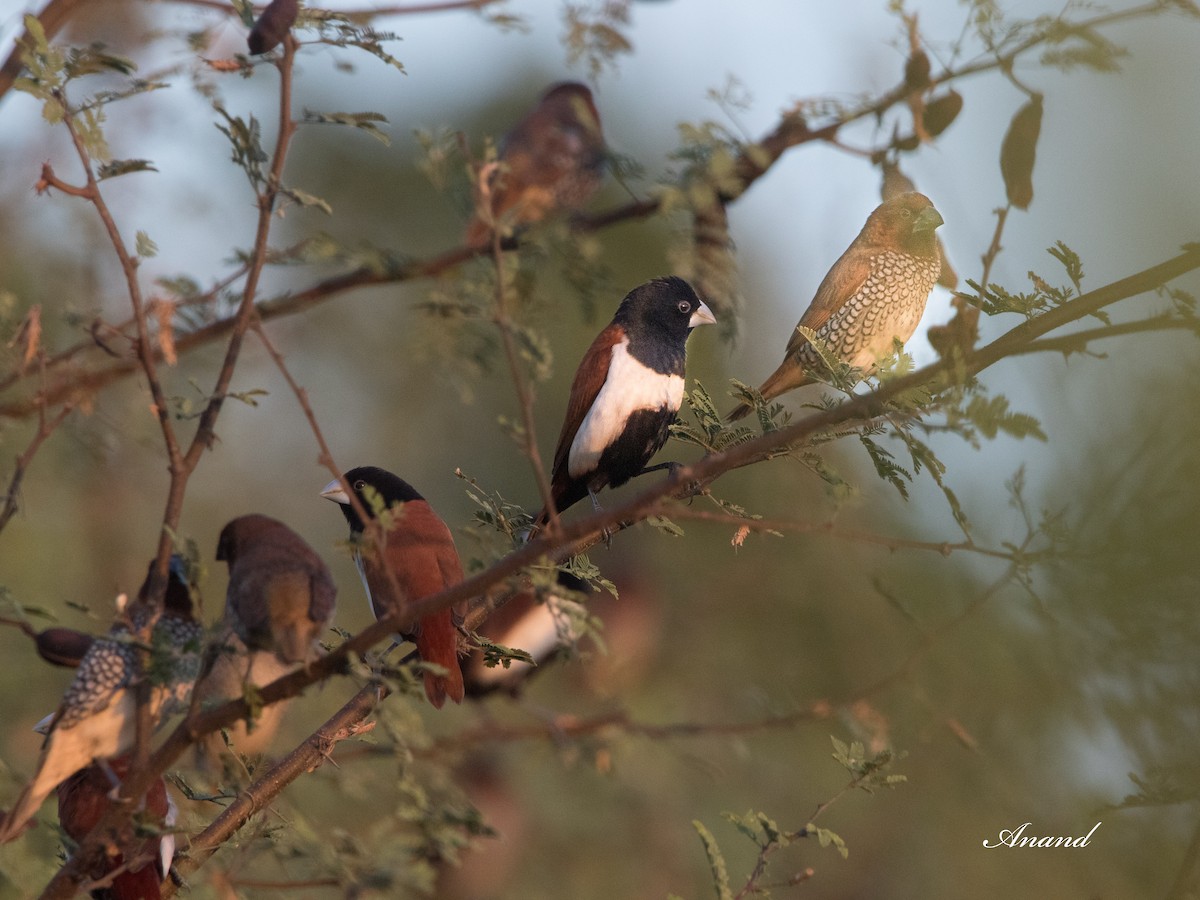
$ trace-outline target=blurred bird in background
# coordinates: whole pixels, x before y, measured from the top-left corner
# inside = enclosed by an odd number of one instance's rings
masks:
[[[279,521],[263,515],[251,514],[231,520],[220,533],[216,558],[229,564],[229,577],[225,615],[232,630],[250,650],[272,650],[282,662],[309,664],[320,654],[318,640],[331,624],[335,611],[336,587],[326,565],[317,554],[297,533]]]
[[[916,330],[933,287],[943,270],[935,231],[944,221],[926,195],[908,191],[886,201],[873,211],[858,236],[825,276],[787,345],[783,364],[757,389],[764,402],[815,380],[814,374],[826,371],[825,363],[808,338],[798,330],[801,326],[814,332],[838,360],[869,373],[877,362],[893,353],[895,340],[906,342]],[[727,419],[740,419],[752,410],[745,400],[731,411]]]
[[[170,830],[175,823],[177,810],[161,777],[155,780],[143,798],[138,813],[125,825],[121,834],[106,842],[106,856],[85,874],[94,882],[106,882],[105,886],[91,890],[91,896],[97,900],[160,900],[161,884],[169,873],[175,849],[175,839]],[[81,842],[107,812],[111,804],[112,783],[108,771],[97,765],[91,765],[68,778],[57,788],[59,821],[64,831],[76,843]],[[127,774],[130,762],[129,756],[108,761],[108,767],[115,776],[123,780]]]
[[[350,527],[351,538],[355,540],[354,557],[374,615],[378,620],[401,612],[408,604],[436,594],[464,580],[461,564],[450,530],[428,503],[410,484],[392,473],[377,467],[359,467],[346,472],[343,477],[370,518],[378,518],[386,510],[386,545],[380,550],[364,539],[365,525],[339,481],[332,481],[323,488],[320,495],[338,504]],[[439,666],[445,673],[425,672],[426,695],[433,706],[441,709],[447,697],[458,703],[464,698],[464,684],[458,656],[458,634],[451,608],[424,617],[408,627],[402,636],[413,640],[422,661]]]
[[[222,702],[243,697],[247,684],[260,688],[295,670],[300,664],[283,662],[273,650],[250,650],[230,629],[217,640],[220,649],[210,669],[196,688],[198,700],[202,707],[216,705]],[[271,704],[258,706],[253,721],[240,720],[226,729],[230,748],[220,732],[206,734],[196,743],[196,759],[199,767],[210,772],[220,772],[220,763],[230,749],[244,757],[256,757],[267,751],[279,730],[289,707],[295,698],[288,698]]]
[[[590,88],[578,82],[564,82],[552,86],[534,109],[518,122],[501,142],[496,167],[486,178],[486,196],[480,198],[484,208],[477,211],[466,231],[465,244],[474,248],[486,246],[491,240],[493,225],[503,234],[540,221],[555,212],[575,212],[581,209],[600,187],[607,154],[599,117]]]
[[[118,620],[106,636],[91,641],[58,710],[38,726],[46,735],[35,775],[0,826],[0,844],[18,837],[49,793],[70,776],[97,761],[106,761],[132,751],[136,738],[136,686],[144,676],[136,636],[148,623],[152,608],[146,601],[134,606],[134,621]],[[155,678],[149,697],[151,721],[156,724],[185,707],[200,669],[203,628],[194,618],[191,597],[181,557],[172,557],[171,572],[161,613],[152,629],[149,666]],[[143,602],[150,577],[140,590]]]
[[[595,494],[604,487],[618,487],[644,471],[649,460],[663,445],[683,399],[687,339],[694,327],[716,322],[711,312],[687,282],[673,275],[652,280],[633,289],[623,300],[610,324],[601,331],[581,360],[571,387],[565,417],[553,458],[551,482],[553,504],[560,513],[589,495],[597,506]],[[533,521],[539,527],[549,520],[549,509],[543,509]]]

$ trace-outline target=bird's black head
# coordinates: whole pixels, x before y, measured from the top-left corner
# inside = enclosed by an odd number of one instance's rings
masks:
[[[644,336],[658,336],[684,344],[691,329],[699,325],[715,323],[715,318],[688,282],[676,276],[668,276],[653,279],[633,289],[623,300],[613,321],[623,327],[632,341]]]
[[[344,473],[344,478],[356,495],[368,514],[372,514],[371,502],[367,496],[368,489],[373,490],[382,501],[385,507],[389,508],[397,504],[425,499],[410,484],[398,476],[382,468],[372,466],[356,467]],[[353,532],[362,532],[363,523],[338,482],[334,480],[322,490],[321,495],[338,503]]]
[[[893,197],[876,208],[868,219],[862,234],[872,244],[902,251],[918,256],[930,256],[936,254],[935,229],[945,222],[930,199],[920,192],[906,192]]]

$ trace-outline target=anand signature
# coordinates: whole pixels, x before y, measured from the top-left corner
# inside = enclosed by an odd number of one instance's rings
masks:
[[[1021,824],[1017,829],[1004,829],[999,832],[998,840],[994,842],[984,839],[982,843],[985,848],[992,849],[1002,847],[1030,847],[1041,848],[1064,847],[1076,848],[1088,846],[1091,838],[1102,823],[1098,821],[1085,836],[1039,836],[1026,834],[1026,830],[1032,827],[1032,823],[1028,822]]]

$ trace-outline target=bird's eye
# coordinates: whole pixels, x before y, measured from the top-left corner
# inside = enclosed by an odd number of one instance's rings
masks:
[[[355,491],[361,491],[366,486],[366,482],[363,480],[359,480],[354,483],[353,487]]]
[[[691,310],[691,305],[689,301],[680,301],[677,308],[681,313],[688,314]]]

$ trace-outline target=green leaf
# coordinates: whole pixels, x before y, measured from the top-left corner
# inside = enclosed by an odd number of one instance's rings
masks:
[[[843,839],[834,832],[828,829],[809,823],[805,828],[806,833],[814,835],[817,837],[819,844],[822,848],[833,846],[842,857],[844,859],[848,858],[848,849]]]
[[[149,171],[156,172],[158,171],[151,161],[142,159],[128,159],[124,160],[113,160],[97,167],[96,176],[99,181],[117,177],[134,172]]]
[[[684,536],[684,531],[676,524],[668,518],[664,516],[650,516],[645,519],[645,523],[673,537],[680,537]]]
[[[378,127],[379,123],[388,123],[387,117],[377,112],[339,113],[321,113],[305,109],[303,121],[307,124],[331,124],[349,126],[364,131],[385,145],[390,147],[390,137]]]
[[[333,211],[328,202],[321,198],[296,188],[282,188],[280,192],[291,199],[299,205],[303,207],[316,207],[328,215],[332,215]]]
[[[715,889],[718,900],[733,900],[733,895],[730,885],[726,864],[715,838],[702,822],[698,820],[693,820],[693,826],[699,835],[708,859]]]
[[[151,258],[157,255],[158,249],[156,244],[145,231],[140,230],[136,232],[135,241],[135,247],[137,255],[143,258]]]

